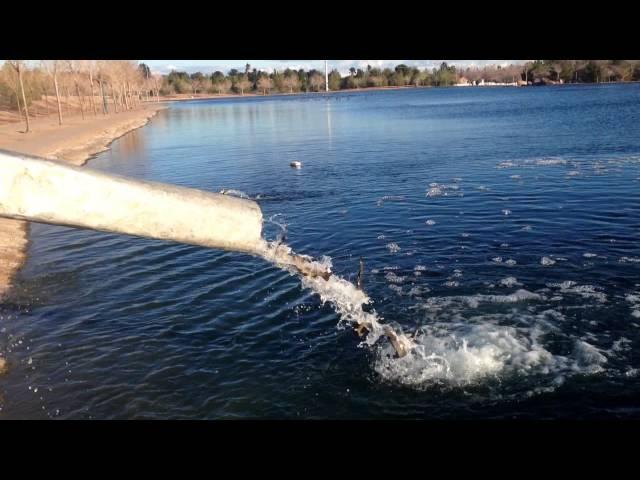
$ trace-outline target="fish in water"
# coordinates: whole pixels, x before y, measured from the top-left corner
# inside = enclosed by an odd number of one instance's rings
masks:
[[[299,161],[292,161],[290,164],[291,167],[294,168],[300,169],[302,167],[302,163]]]
[[[356,284],[357,288],[362,291],[363,284],[364,264],[364,262],[363,257],[360,257],[359,262],[359,270],[357,275]]]

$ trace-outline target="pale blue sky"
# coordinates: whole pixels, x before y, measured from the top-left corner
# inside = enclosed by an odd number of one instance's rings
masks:
[[[167,73],[174,69],[191,73],[198,71],[205,73],[211,73],[217,70],[227,73],[230,69],[235,68],[239,70],[244,70],[244,66],[248,63],[254,68],[271,72],[275,68],[282,71],[287,68],[296,69],[303,68],[307,70],[314,68],[324,71],[324,60],[140,60],[140,62],[145,63],[155,72]],[[368,64],[374,67],[387,68],[402,63],[412,66],[416,66],[422,69],[437,67],[444,61],[450,64],[465,67],[470,66],[503,65],[526,62],[522,60],[329,60],[329,69],[337,68],[341,74],[346,74],[350,67],[363,68]]]

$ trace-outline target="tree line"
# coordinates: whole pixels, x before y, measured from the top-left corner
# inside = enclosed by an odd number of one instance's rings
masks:
[[[0,110],[17,112],[26,124],[26,132],[30,131],[29,119],[33,117],[56,115],[60,126],[64,123],[65,117],[79,112],[83,120],[89,116],[107,115],[113,113],[119,113],[137,108],[145,101],[158,101],[163,80],[161,75],[153,75],[147,66],[133,61],[79,60],[54,60],[38,61],[6,60],[0,69]]]
[[[66,116],[79,112],[83,119],[87,116],[107,115],[137,108],[143,103],[178,94],[198,95],[203,94],[258,94],[316,92],[325,91],[325,73],[319,70],[289,69],[267,72],[254,68],[247,64],[241,69],[232,69],[225,73],[220,71],[210,74],[173,71],[165,75],[153,74],[147,65],[135,61],[77,60],[58,60],[36,61],[6,60],[0,69],[0,110],[18,113],[25,122],[28,133],[30,116],[57,115],[59,125],[63,124]],[[422,69],[402,64],[382,69],[368,65],[365,69],[352,67],[345,76],[334,68],[328,75],[328,90],[359,89],[378,87],[442,87],[464,82],[476,83],[482,80],[486,82],[539,85],[561,83],[589,83],[640,81],[640,60],[537,60],[515,65],[459,68],[444,62],[438,68]]]
[[[640,61],[634,60],[537,60],[518,65],[457,68],[444,62],[438,68],[422,69],[401,64],[391,68],[380,69],[369,65],[364,69],[352,67],[345,77],[334,68],[328,75],[329,91],[376,87],[434,86],[451,86],[463,79],[473,82],[484,80],[488,82],[531,84],[568,83],[592,83],[640,80]],[[173,71],[162,77],[161,95],[188,94],[234,94],[257,93],[262,94],[275,93],[319,92],[325,89],[325,72],[314,69],[308,71],[287,69],[270,73],[254,68],[247,64],[243,70],[232,69],[226,73],[218,71],[208,75],[200,72],[192,73]]]

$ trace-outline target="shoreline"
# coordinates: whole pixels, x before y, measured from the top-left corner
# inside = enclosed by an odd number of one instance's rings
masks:
[[[265,95],[260,93],[247,93],[243,95],[234,93],[216,94],[176,94],[165,97],[160,97],[159,102],[149,100],[148,104],[167,104],[175,102],[206,100],[219,100],[245,98],[254,98],[277,97],[324,95],[344,93],[364,93],[374,91],[390,91],[403,90],[434,89],[462,87],[471,88],[499,88],[548,87],[581,86],[627,84],[640,83],[639,81],[619,81],[617,82],[581,83],[547,84],[541,85],[493,85],[489,84],[483,85],[461,85],[439,86],[424,85],[418,86],[409,85],[407,86],[390,86],[357,88],[323,91],[295,92],[289,93],[285,92],[271,93]]]
[[[319,95],[336,94],[345,92],[349,93],[353,93],[371,91],[398,90],[408,90],[419,89],[440,88],[429,86],[388,86],[384,87],[372,87],[323,91],[297,92],[288,93],[286,92],[280,92],[271,94],[248,93],[243,95],[230,93],[224,94],[200,94],[196,95],[186,94],[179,94],[168,97],[161,97],[159,102],[152,101],[155,103],[169,103],[185,101],[225,99],[248,98],[278,97],[291,96]]]
[[[13,123],[0,126],[0,148],[25,154],[64,161],[77,166],[85,165],[94,155],[109,149],[112,142],[126,134],[145,125],[160,111],[169,108],[165,105],[143,105],[140,109],[114,114],[102,115],[84,120],[75,115],[64,119],[65,123],[60,127],[53,116],[32,123],[32,133],[23,133],[24,125]],[[3,260],[0,264],[0,300],[6,299],[11,293],[16,275],[26,262],[29,244],[29,221],[0,218],[0,256]]]

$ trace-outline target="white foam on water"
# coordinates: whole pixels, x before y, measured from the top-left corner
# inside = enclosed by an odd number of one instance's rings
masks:
[[[597,257],[597,254],[592,253],[588,253],[588,252],[583,254],[583,257],[588,258],[592,258]]]
[[[532,292],[525,289],[519,289],[510,294],[496,295],[479,294],[460,296],[430,297],[424,304],[420,305],[420,309],[436,312],[451,309],[455,310],[461,307],[472,308],[477,308],[482,304],[497,304],[514,303],[533,300],[538,301],[547,300],[544,295]]]
[[[219,192],[220,193],[226,195],[234,196],[237,197],[245,199],[250,199],[250,196],[244,192],[234,189],[224,189]]]
[[[415,297],[420,297],[430,292],[431,290],[427,287],[419,287],[415,286],[417,287],[413,287],[408,291],[408,295]]]
[[[518,302],[544,302],[548,298],[540,292],[532,292],[521,288],[512,293],[503,295],[480,294],[461,296],[429,297],[416,307],[417,312],[424,311],[426,322],[410,339],[396,328],[396,335],[412,347],[404,357],[398,358],[392,345],[387,341],[380,342],[387,328],[375,311],[367,312],[363,307],[371,304],[371,299],[355,285],[333,274],[328,280],[318,277],[307,276],[301,277],[302,284],[319,295],[322,303],[330,303],[340,317],[339,326],[366,324],[370,327],[359,346],[371,347],[374,354],[373,368],[383,381],[423,391],[437,385],[453,388],[482,383],[492,379],[500,382],[510,377],[544,375],[553,377],[527,391],[527,395],[551,391],[563,384],[566,378],[572,375],[594,374],[603,371],[603,365],[608,362],[607,353],[581,338],[577,339],[562,333],[556,325],[566,319],[561,312],[551,309],[536,313],[532,309],[536,304],[515,308]],[[544,344],[544,334],[550,331],[563,335],[572,342],[573,347],[568,355],[552,354]],[[389,288],[399,294],[417,297],[429,292],[429,288],[413,286],[407,293],[398,284],[402,277],[392,272],[398,267],[385,267]],[[268,247],[264,257],[293,272],[285,258],[293,253],[289,247],[265,242]],[[579,286],[569,280],[552,286],[587,294],[600,293],[590,286]],[[504,304],[507,313],[478,314],[478,307],[484,304]],[[308,260],[319,268],[331,270],[331,258],[324,257],[319,261]],[[625,339],[620,339],[611,349],[612,354],[625,351],[629,344]],[[520,285],[514,277],[507,277],[499,283],[504,287]],[[425,267],[417,264],[414,271],[424,271]],[[636,301],[636,294],[629,296],[628,301]]]
[[[564,165],[568,164],[566,159],[556,158],[545,158],[543,159],[538,159],[533,162],[537,165],[543,166],[558,165]]]
[[[443,190],[439,187],[433,187],[429,189],[426,194],[427,197],[435,197],[440,196],[443,194]]]
[[[385,202],[401,202],[405,200],[405,196],[399,196],[387,195],[380,198],[377,202],[377,206],[383,206]]]
[[[502,212],[505,216],[511,215],[512,211],[508,209],[503,209]]]
[[[520,282],[519,283],[515,277],[509,276],[511,277],[507,277],[500,280],[500,285],[505,287],[522,286]]]
[[[507,265],[512,266],[517,264],[516,260],[512,259],[509,259],[504,262]]]
[[[439,184],[434,182],[429,185],[429,188],[426,194],[427,197],[452,196],[463,196],[463,193],[459,191],[460,187],[457,185],[451,185]]]
[[[510,161],[502,161],[504,162],[500,162],[496,167],[496,168],[501,169],[515,167],[516,165],[514,162]]]
[[[388,282],[392,283],[397,284],[403,283],[406,279],[406,277],[397,275],[391,271],[389,271],[389,272],[385,274],[385,278]]]
[[[607,302],[607,297],[605,293],[598,291],[602,288],[592,285],[577,285],[576,282],[569,280],[559,283],[552,283],[546,284],[552,288],[559,288],[561,294],[573,294],[581,296],[583,298],[592,298],[597,300],[598,302],[603,303]]]
[[[625,296],[625,300],[630,303],[634,304],[636,303],[640,303],[640,294],[628,294]]]
[[[640,263],[640,257],[630,257],[624,256],[619,259],[620,264],[621,263]]]
[[[543,266],[550,266],[556,263],[556,261],[546,256],[542,258],[540,262]]]
[[[426,271],[426,266],[422,265],[417,265],[414,267],[414,271]]]
[[[388,250],[392,253],[396,253],[400,251],[401,249],[397,243],[393,242],[390,243],[386,245],[386,246]]]
[[[492,261],[496,263],[502,263],[503,260],[502,257],[498,256],[493,258],[492,257]]]
[[[510,178],[516,180],[517,180],[521,179],[521,175],[511,175]]]
[[[602,371],[602,366],[608,359],[595,347],[582,340],[575,341],[571,356],[553,355],[538,341],[542,331],[535,326],[527,330],[485,322],[473,325],[458,325],[446,327],[442,325],[426,326],[413,337],[417,345],[407,356],[397,359],[391,358],[392,351],[386,346],[379,350],[373,367],[383,380],[421,390],[425,390],[434,386],[461,387],[480,383],[492,379],[500,380],[509,376],[554,375],[553,379],[548,386],[534,388],[533,394],[553,390],[564,383],[565,377],[576,374],[595,373]]]
[[[425,224],[431,226],[435,225],[437,223],[434,220],[430,219],[429,219],[425,221]]]

